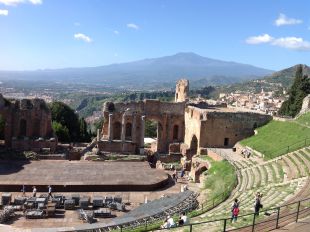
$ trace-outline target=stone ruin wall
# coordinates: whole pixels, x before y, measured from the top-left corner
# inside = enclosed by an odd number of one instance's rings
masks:
[[[5,145],[15,150],[33,150],[38,151],[44,148],[50,148],[51,150],[55,150],[57,145],[57,140],[54,135],[52,128],[51,121],[51,113],[44,100],[40,99],[26,99],[11,101],[6,100],[1,94],[0,96],[0,115],[4,118],[5,122]]]
[[[184,135],[184,113],[185,103],[176,103],[162,102],[158,100],[145,100],[145,101],[122,103],[115,103],[109,102],[104,105],[104,123],[101,134],[101,141],[99,141],[99,149],[104,150],[118,152],[139,153],[139,149],[144,147],[144,140],[145,120],[154,120],[158,122],[158,130],[157,151],[165,153],[168,152],[169,144],[175,142],[182,142]],[[131,126],[131,138],[121,135],[126,133],[126,126],[128,122]],[[178,130],[175,133],[177,136],[174,135],[174,126],[178,126]],[[118,136],[114,136],[116,132]]]
[[[176,85],[175,100],[175,102],[184,102],[188,100],[189,94],[189,81],[185,79],[182,79],[178,81]]]
[[[258,127],[262,126],[269,122],[273,117],[269,115],[264,115],[256,113],[242,112],[207,112],[206,117],[201,122],[201,133],[199,146],[204,147],[233,147],[237,142],[250,136],[254,135],[254,130]],[[226,137],[228,139],[226,144],[224,143]]]
[[[239,141],[254,134],[254,129],[263,125],[270,121],[272,117],[268,115],[264,115],[256,113],[242,112],[227,112],[216,109],[219,111],[214,111],[201,109],[194,107],[188,106],[185,111],[185,124],[186,130],[185,134],[184,143],[189,149],[194,135],[198,138],[198,148],[215,147],[232,147]],[[227,140],[228,144],[224,145],[225,138],[229,139]]]
[[[301,109],[298,115],[299,116],[310,111],[310,94],[306,96],[303,100],[302,108]]]
[[[198,147],[200,146],[199,143],[200,139],[201,129],[200,112],[194,109],[196,108],[193,107],[187,107],[185,110],[185,131],[184,144],[186,144],[189,149],[191,142],[191,141],[194,135],[198,140]]]

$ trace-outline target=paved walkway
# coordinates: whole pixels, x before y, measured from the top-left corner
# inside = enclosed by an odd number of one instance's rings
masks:
[[[284,227],[273,231],[278,232],[309,232],[310,230],[310,217],[307,218],[302,220],[301,219],[298,223],[294,223],[290,225]]]

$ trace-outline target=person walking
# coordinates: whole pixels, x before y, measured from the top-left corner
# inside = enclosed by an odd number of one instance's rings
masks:
[[[175,183],[176,181],[177,183],[178,177],[178,173],[176,169],[175,168],[173,175]]]
[[[23,185],[21,190],[23,198],[24,197],[25,197],[26,188],[25,185]]]
[[[33,192],[32,190],[33,194],[33,197],[37,197],[36,196],[37,191],[36,186],[33,186]]]
[[[264,207],[263,206],[261,202],[261,199],[263,195],[258,192],[257,193],[255,197],[254,210],[255,215],[257,215],[258,217],[260,209]]]
[[[236,198],[232,204],[231,209],[232,216],[231,219],[231,223],[236,222],[237,220],[237,219],[239,212],[239,202],[237,198]]]
[[[53,198],[52,193],[52,188],[49,184],[48,189],[48,199],[49,197]]]

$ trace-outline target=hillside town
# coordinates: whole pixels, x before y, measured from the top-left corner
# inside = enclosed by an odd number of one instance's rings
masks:
[[[220,93],[218,101],[226,103],[229,107],[233,107],[245,111],[251,111],[265,113],[269,115],[276,115],[282,104],[287,98],[285,90],[282,96],[275,96],[275,91],[265,92],[263,88],[260,93],[254,93],[237,91],[229,94],[224,93]]]

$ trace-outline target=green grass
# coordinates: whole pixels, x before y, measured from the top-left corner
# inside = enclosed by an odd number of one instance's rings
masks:
[[[304,138],[310,138],[310,133],[310,129],[293,122],[272,121],[266,125],[262,127],[258,128],[258,134],[250,137],[241,141],[241,145],[250,147],[264,154],[264,158],[267,160],[271,159],[288,152],[294,151],[305,146],[310,143],[310,139],[305,142]]]
[[[310,126],[310,112],[305,114],[304,114],[297,118],[296,120],[297,122],[305,125],[306,126]]]
[[[221,161],[211,161],[211,167],[208,171],[208,174],[206,179],[204,183],[204,188],[211,191],[210,192],[208,196],[208,199],[212,199],[218,196],[224,192],[232,190],[237,180],[237,178],[234,167],[228,162],[228,161],[225,160]]]

